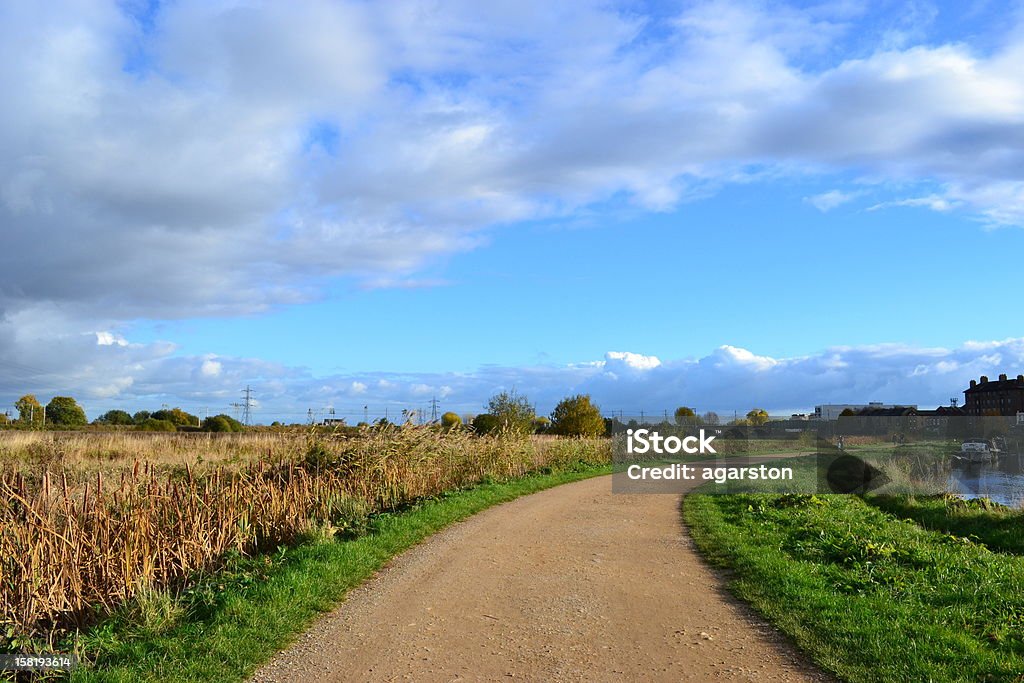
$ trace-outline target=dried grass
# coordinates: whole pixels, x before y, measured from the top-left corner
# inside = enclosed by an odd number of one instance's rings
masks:
[[[216,570],[229,550],[248,554],[307,539],[360,530],[368,515],[489,479],[502,480],[544,468],[562,468],[579,463],[608,462],[607,445],[595,440],[537,440],[507,436],[481,437],[429,428],[404,427],[381,430],[367,429],[354,436],[307,434],[263,434],[205,439],[189,435],[74,435],[68,438],[33,435],[5,440],[0,449],[6,459],[0,475],[0,621],[7,638],[48,637],[68,627],[82,626],[130,601],[148,604],[166,591],[179,589],[199,573]],[[134,447],[141,455],[126,466],[125,455]],[[97,453],[118,454],[101,459],[105,466],[97,469]],[[209,459],[197,467],[196,451]]]

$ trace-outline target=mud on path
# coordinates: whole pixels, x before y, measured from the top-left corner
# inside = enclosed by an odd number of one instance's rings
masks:
[[[631,681],[831,681],[755,613],[723,590],[723,580],[700,559],[681,521],[678,495],[613,495],[609,477],[600,477],[554,488],[489,509],[434,536],[403,555],[362,586],[256,674],[254,681]]]

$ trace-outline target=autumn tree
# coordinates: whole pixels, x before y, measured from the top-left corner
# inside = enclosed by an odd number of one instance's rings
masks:
[[[597,436],[605,434],[605,424],[599,408],[593,404],[589,395],[577,395],[563,399],[558,403],[551,415],[551,431],[556,434],[564,436]]]
[[[675,423],[680,426],[697,424],[700,420],[692,408],[685,406],[679,406],[674,412]]]
[[[200,423],[197,416],[190,414],[178,407],[170,409],[163,409],[155,412],[150,415],[152,419],[168,421],[177,426],[196,426]]]
[[[760,408],[755,408],[747,413],[746,418],[751,425],[756,426],[764,425],[768,421],[769,417],[768,412]]]
[[[43,407],[33,394],[27,394],[18,399],[15,403],[15,407],[19,412],[19,422],[32,426],[41,425],[43,420]]]

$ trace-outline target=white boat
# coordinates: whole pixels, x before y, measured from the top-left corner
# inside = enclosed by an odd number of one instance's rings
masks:
[[[969,439],[962,442],[960,452],[956,457],[961,460],[972,463],[979,463],[986,462],[992,459],[998,451],[989,444],[989,442],[982,439]]]

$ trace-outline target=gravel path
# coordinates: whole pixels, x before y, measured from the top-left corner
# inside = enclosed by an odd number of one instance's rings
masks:
[[[438,534],[396,559],[373,579],[351,593],[338,609],[321,619],[290,648],[281,653],[257,673],[253,681],[490,681],[514,679],[533,681],[830,681],[759,617],[724,591],[722,579],[701,560],[681,523],[678,496],[613,494],[608,476],[558,487],[494,507]]]

